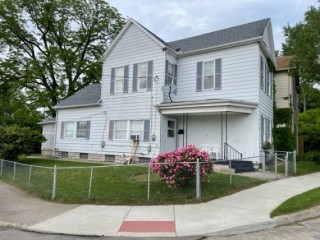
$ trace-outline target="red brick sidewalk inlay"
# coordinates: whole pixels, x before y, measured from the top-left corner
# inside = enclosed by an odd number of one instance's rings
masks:
[[[173,221],[124,221],[120,227],[118,231],[119,232],[175,232],[175,222]]]

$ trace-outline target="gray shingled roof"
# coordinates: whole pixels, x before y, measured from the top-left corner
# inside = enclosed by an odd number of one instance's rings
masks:
[[[175,50],[179,49],[183,52],[187,52],[194,51],[216,46],[223,45],[246,40],[257,37],[262,37],[265,29],[267,25],[270,20],[269,18],[261,20],[241,25],[229,28],[200,35],[167,43],[167,46]]]
[[[94,104],[98,103],[101,99],[101,84],[92,84],[77,92],[71,96],[62,101],[55,106],[55,108],[69,107],[76,106],[80,106],[85,105]]]

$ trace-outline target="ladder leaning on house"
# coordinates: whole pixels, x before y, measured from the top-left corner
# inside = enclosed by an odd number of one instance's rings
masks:
[[[130,164],[132,164],[135,156],[139,141],[139,140],[134,139],[132,144],[130,154],[125,163]]]

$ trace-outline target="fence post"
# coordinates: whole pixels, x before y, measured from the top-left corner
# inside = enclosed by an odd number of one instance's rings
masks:
[[[3,164],[4,160],[2,158],[1,161],[1,166],[0,173],[0,177],[2,177],[3,171]]]
[[[229,159],[229,171],[230,185],[234,184],[233,183],[232,178],[231,165],[231,159]]]
[[[264,151],[262,153],[262,165],[263,179],[266,180],[265,171],[266,173],[266,164],[265,159],[266,161],[266,155]]]
[[[197,159],[196,166],[196,198],[199,199],[200,199],[201,195],[200,184],[200,166],[199,159]]]
[[[277,163],[277,153],[274,154],[275,160],[275,172],[276,178],[278,178],[278,174]]]
[[[90,176],[89,183],[88,198],[89,199],[91,195],[92,180],[93,174],[93,166],[91,166]]]
[[[28,184],[28,188],[30,188],[31,182],[32,166],[31,164],[29,167],[29,171]]]
[[[147,199],[149,202],[150,198],[150,183],[151,169],[151,165],[149,162],[148,167],[148,173],[147,188]]]
[[[294,174],[296,174],[297,169],[296,168],[296,150],[294,150],[293,155],[293,161],[294,167],[293,165],[294,170]]]
[[[15,181],[16,171],[16,162],[14,162],[13,176],[13,183]]]
[[[288,174],[288,152],[286,152],[285,159],[285,175],[287,178]]]
[[[56,164],[53,169],[53,181],[52,196],[52,200],[54,200],[56,196],[56,181],[57,173],[57,169]]]

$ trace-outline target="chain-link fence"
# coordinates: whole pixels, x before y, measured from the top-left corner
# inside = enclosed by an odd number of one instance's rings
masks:
[[[9,182],[13,182],[20,187],[34,193],[43,198],[48,199],[58,199],[59,201],[77,203],[94,202],[104,204],[142,204],[155,203],[160,204],[193,202],[201,199],[206,200],[212,199],[224,195],[226,190],[232,192],[236,189],[243,189],[259,183],[256,179],[246,179],[236,175],[230,171],[220,174],[208,174],[213,166],[211,162],[176,162],[171,167],[165,163],[154,163],[123,165],[109,165],[82,167],[48,167],[28,165],[12,161],[0,160],[0,178]],[[273,152],[262,157],[262,172],[271,171],[276,174],[282,172],[292,175],[295,170],[295,153],[285,153]],[[163,167],[161,174],[159,174],[159,169]]]
[[[293,176],[296,172],[296,153],[294,150],[293,152],[277,151],[270,150],[268,151],[264,151],[261,162],[262,171],[263,173],[268,172],[274,173],[275,175],[282,174],[287,177],[288,176]]]

